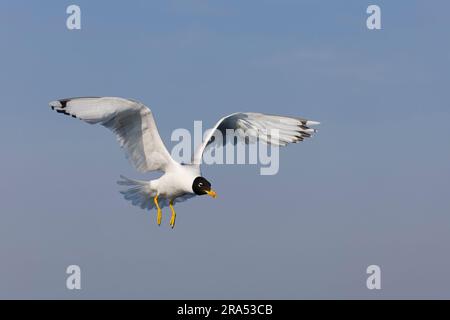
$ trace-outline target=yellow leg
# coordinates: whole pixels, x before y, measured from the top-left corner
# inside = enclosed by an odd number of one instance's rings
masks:
[[[173,229],[175,225],[176,213],[173,206],[173,201],[171,200],[169,204],[170,208],[172,212],[171,220],[170,221],[170,225],[172,228]]]
[[[158,203],[158,196],[157,194],[154,198],[154,202],[157,208],[157,224],[159,225],[161,224],[161,220],[162,216],[161,209]]]

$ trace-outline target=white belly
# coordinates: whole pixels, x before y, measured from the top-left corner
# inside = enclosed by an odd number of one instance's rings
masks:
[[[156,188],[157,192],[158,195],[165,198],[174,198],[183,195],[185,192],[182,187],[183,187],[177,180],[172,177],[165,175],[164,176],[159,179],[158,179]]]

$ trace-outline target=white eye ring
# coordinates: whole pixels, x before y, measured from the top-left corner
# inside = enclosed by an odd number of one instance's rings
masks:
[[[203,183],[201,182],[200,181],[199,186],[203,186]]]

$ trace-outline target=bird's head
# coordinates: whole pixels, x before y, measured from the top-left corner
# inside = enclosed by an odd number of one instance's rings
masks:
[[[192,187],[194,193],[198,195],[204,195],[206,194],[214,198],[218,197],[217,196],[216,192],[212,189],[211,188],[211,183],[204,178],[200,176],[194,179]]]

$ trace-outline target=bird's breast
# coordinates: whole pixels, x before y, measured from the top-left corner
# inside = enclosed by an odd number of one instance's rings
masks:
[[[167,174],[163,176],[158,180],[157,191],[160,196],[168,198],[173,198],[181,196],[187,193],[186,186],[186,181],[184,181],[182,176],[174,174]]]

